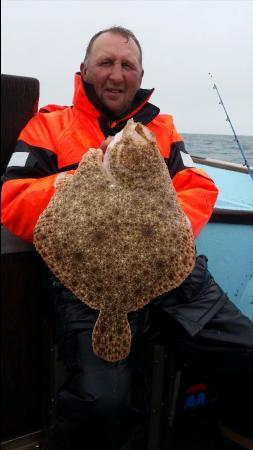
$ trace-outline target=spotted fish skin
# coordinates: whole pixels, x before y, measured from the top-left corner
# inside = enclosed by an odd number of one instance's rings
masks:
[[[107,310],[102,309],[95,324],[92,336],[92,343],[95,353],[100,357],[110,362],[121,360],[125,358],[129,355],[131,344],[131,331],[126,314],[117,312],[115,315],[115,311],[111,313]]]
[[[82,159],[74,175],[63,181],[39,219],[34,231],[34,242],[37,249],[51,270],[65,286],[90,307],[101,311],[93,331],[92,341],[94,353],[107,361],[117,361],[127,357],[131,347],[131,332],[127,318],[128,313],[143,307],[155,297],[179,286],[192,270],[195,263],[195,247],[192,232],[179,205],[166,165],[158,150],[155,138],[149,129],[131,119],[122,131],[116,135],[109,145],[104,156],[101,149],[89,149]]]

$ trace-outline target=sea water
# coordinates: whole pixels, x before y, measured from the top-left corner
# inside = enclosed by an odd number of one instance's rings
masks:
[[[198,134],[193,134],[181,133],[184,140],[186,149],[192,156],[200,156],[206,158],[216,159],[239,164],[244,164],[244,160],[233,135]],[[249,165],[253,167],[253,136],[237,136],[243,149],[244,153]]]

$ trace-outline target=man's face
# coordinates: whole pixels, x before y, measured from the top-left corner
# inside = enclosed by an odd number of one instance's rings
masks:
[[[143,73],[139,58],[140,57],[139,50],[135,42],[130,38],[128,43],[124,37],[118,34],[114,34],[109,32],[105,32],[97,38],[93,44],[90,55],[86,61],[82,63],[80,67],[83,80],[92,83],[99,99],[108,109],[116,115],[121,115],[129,109],[135,95],[141,84]]]

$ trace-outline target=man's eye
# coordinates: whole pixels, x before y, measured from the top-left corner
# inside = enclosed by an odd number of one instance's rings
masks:
[[[133,69],[133,68],[132,64],[128,63],[123,63],[123,67],[129,69]]]
[[[104,61],[100,64],[103,66],[109,66],[111,63],[111,61]]]

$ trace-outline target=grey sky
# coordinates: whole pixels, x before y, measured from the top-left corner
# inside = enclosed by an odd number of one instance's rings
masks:
[[[180,132],[226,134],[232,134],[212,85],[208,72],[212,72],[237,133],[253,136],[253,1],[154,1],[150,0],[78,1],[45,1],[2,0],[2,73],[35,77],[39,79],[41,88],[40,105],[55,103],[69,105],[72,101],[74,72],[78,71],[89,39],[95,32],[112,25],[122,25],[134,31],[143,46],[145,74],[142,87],[147,88],[156,87],[151,101],[159,106],[162,112],[173,114],[176,125]]]

